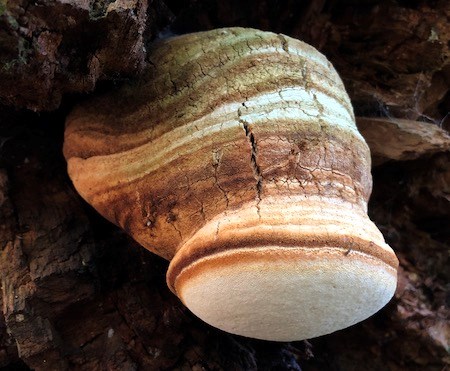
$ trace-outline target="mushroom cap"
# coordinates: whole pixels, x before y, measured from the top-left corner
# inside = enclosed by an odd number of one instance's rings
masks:
[[[322,335],[353,324],[376,312],[392,297],[396,284],[397,258],[367,215],[367,203],[372,187],[369,148],[357,130],[350,100],[338,75],[328,60],[311,46],[283,35],[243,28],[228,28],[174,37],[155,44],[149,56],[150,67],[142,78],[115,91],[82,104],[69,115],[66,124],[64,151],[70,176],[78,192],[105,217],[122,228],[144,247],[171,261],[167,276],[168,287],[199,317],[218,328],[242,335],[271,340],[297,340]]]

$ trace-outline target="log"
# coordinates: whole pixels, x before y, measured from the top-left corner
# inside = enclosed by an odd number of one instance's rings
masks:
[[[0,1],[0,279],[1,283],[0,344],[0,368],[26,370],[203,370],[329,370],[359,368],[371,370],[441,370],[449,366],[448,260],[450,213],[450,151],[448,140],[450,101],[449,26],[450,6],[447,1],[309,1],[301,3],[291,0],[236,1],[194,0],[182,2],[173,0],[84,2],[80,1],[43,0],[37,1]],[[65,118],[70,110],[95,89],[97,93],[114,89],[125,80],[137,78],[147,63],[145,58],[155,38],[225,26],[249,26],[282,33],[307,41],[327,55],[342,76],[358,116],[364,116],[365,136],[374,153],[374,188],[368,212],[399,257],[401,267],[396,295],[388,306],[368,320],[343,331],[307,341],[288,343],[264,342],[226,334],[199,321],[168,290],[164,279],[168,263],[143,249],[121,231],[101,217],[79,197],[70,183],[61,151]],[[384,138],[400,138],[394,143]]]

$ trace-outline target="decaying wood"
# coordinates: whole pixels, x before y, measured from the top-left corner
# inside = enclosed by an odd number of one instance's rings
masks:
[[[89,92],[95,88],[97,81],[128,78],[139,73],[145,65],[146,45],[145,39],[154,35],[156,25],[162,27],[170,16],[159,0],[148,4],[147,0],[51,1],[41,1],[16,0],[0,2],[0,78],[2,82],[0,90],[0,102],[20,108],[25,108],[39,111],[57,109],[64,94],[72,93]],[[159,16],[154,25],[146,26],[147,16],[151,21],[157,11]]]
[[[84,369],[181,369],[185,370],[258,369],[315,370],[350,369],[358,365],[368,370],[443,370],[449,362],[448,258],[450,214],[450,149],[443,139],[442,131],[425,125],[435,125],[446,131],[449,126],[449,1],[363,1],[312,1],[299,4],[295,1],[220,1],[78,2],[0,1],[0,98],[3,106],[0,113],[0,269],[3,314],[0,318],[0,367],[43,370]],[[384,136],[370,127],[366,138],[384,159],[373,168],[374,188],[369,213],[399,257],[401,268],[396,298],[373,318],[349,329],[307,342],[284,344],[256,341],[225,334],[208,326],[193,317],[165,287],[167,263],[144,250],[94,212],[76,194],[66,174],[65,165],[61,152],[64,120],[70,107],[85,98],[66,94],[93,91],[97,81],[114,81],[99,88],[112,90],[122,79],[137,75],[145,63],[146,51],[155,37],[232,25],[255,27],[287,34],[313,44],[328,56],[343,77],[358,115],[384,118]],[[409,139],[396,143],[395,152],[384,138],[406,137],[394,119],[422,120],[408,135],[421,141],[417,149]],[[50,114],[32,114],[24,109],[49,110],[60,108]],[[389,154],[408,154],[395,158]]]
[[[379,165],[389,160],[402,161],[416,159],[425,156],[446,151],[450,146],[450,134],[445,130],[441,129],[438,125],[434,125],[424,122],[401,119],[371,117],[373,118],[357,117],[357,123],[358,129],[366,139],[370,147],[374,165]]]

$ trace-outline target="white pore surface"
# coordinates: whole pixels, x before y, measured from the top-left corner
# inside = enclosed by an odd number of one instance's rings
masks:
[[[278,341],[289,341],[313,338],[345,328],[363,320],[381,309],[393,296],[396,286],[396,278],[395,271],[382,263],[371,264],[370,260],[352,259],[351,255],[360,253],[352,252],[347,256],[343,254],[341,248],[334,253],[330,250],[327,259],[294,261],[290,260],[271,262],[264,260],[234,264],[230,266],[202,269],[201,273],[188,280],[177,290],[185,304],[194,314],[211,325],[231,333],[254,338]],[[338,259],[330,259],[331,255],[336,255]]]

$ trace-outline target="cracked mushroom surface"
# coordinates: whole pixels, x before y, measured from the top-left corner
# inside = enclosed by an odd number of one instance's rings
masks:
[[[243,28],[229,28],[180,36],[157,42],[149,56],[150,68],[142,79],[107,95],[93,99],[76,108],[67,119],[64,149],[69,174],[78,192],[105,217],[122,228],[147,249],[171,261],[167,275],[168,286],[193,313],[211,325],[232,333],[262,339],[284,341],[306,339],[342,329],[369,317],[389,301],[396,288],[397,258],[367,214],[367,202],[371,192],[370,155],[368,147],[356,128],[351,103],[340,78],[328,60],[311,46],[283,35]]]

